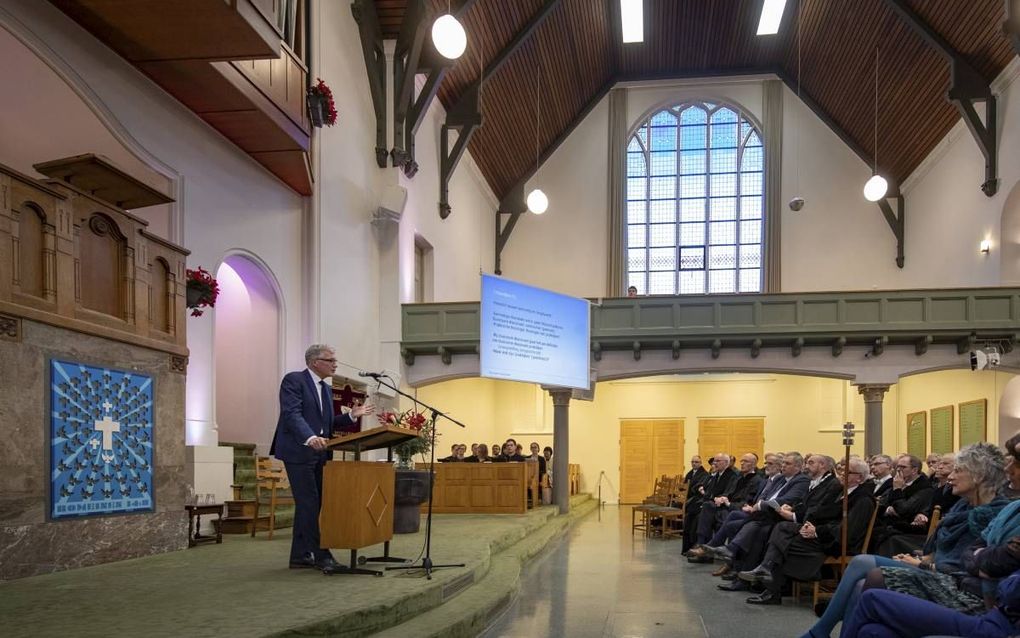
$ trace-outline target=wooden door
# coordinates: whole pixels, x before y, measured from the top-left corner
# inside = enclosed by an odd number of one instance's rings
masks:
[[[653,492],[655,479],[664,474],[675,475],[684,473],[683,452],[684,447],[683,430],[683,420],[673,419],[654,420],[650,419],[635,419],[620,421],[620,503],[639,503]]]
[[[756,453],[761,461],[764,455],[764,418],[705,418],[699,420],[699,453],[706,465],[715,454],[722,452],[738,457],[749,452]]]

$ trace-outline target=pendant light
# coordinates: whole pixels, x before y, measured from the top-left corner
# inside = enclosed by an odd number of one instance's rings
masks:
[[[788,207],[795,212],[802,210],[805,205],[805,200],[800,194],[801,157],[800,130],[800,125],[795,130],[795,149],[796,167],[794,197],[789,200]],[[801,36],[801,11],[802,0],[798,0],[797,7],[797,89],[798,104],[802,104],[801,99],[801,63],[802,59]]]
[[[436,49],[440,54],[449,59],[457,59],[465,52],[467,42],[465,30],[458,20],[450,13],[450,4],[448,0],[448,11],[434,22],[431,32],[433,43]]]
[[[536,121],[535,160],[535,175],[537,176],[539,165],[539,152],[540,144],[539,139],[541,118],[540,117],[541,71],[542,71],[541,48],[539,44],[538,51],[538,72],[536,78],[535,103]],[[536,187],[528,195],[526,199],[526,204],[529,211],[537,215],[541,215],[547,210],[549,203],[548,197],[542,190]]]
[[[875,61],[875,73],[874,144],[874,163],[873,176],[865,183],[863,191],[864,195],[867,200],[873,202],[877,202],[886,196],[888,189],[888,184],[886,179],[879,174],[877,165],[878,159],[878,74],[879,50],[876,46]]]

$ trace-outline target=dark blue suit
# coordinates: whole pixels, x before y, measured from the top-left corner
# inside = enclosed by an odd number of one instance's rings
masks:
[[[335,430],[353,425],[353,419],[347,414],[334,415],[330,391],[326,393],[321,410],[320,404],[323,388],[312,380],[312,376],[307,369],[286,374],[280,387],[280,414],[270,453],[284,462],[295,501],[295,516],[290,561],[299,561],[311,554],[318,560],[330,555],[328,550],[321,550],[318,521],[321,499],[323,466],[330,456],[328,451],[317,451],[304,443],[312,436],[332,437]]]

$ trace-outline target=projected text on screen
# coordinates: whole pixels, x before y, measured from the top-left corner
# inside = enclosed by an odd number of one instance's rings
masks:
[[[589,305],[587,301],[488,275],[482,275],[481,315],[481,376],[585,389],[589,386]]]

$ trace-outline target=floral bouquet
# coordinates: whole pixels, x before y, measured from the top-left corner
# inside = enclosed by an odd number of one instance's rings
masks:
[[[412,409],[410,409],[402,413],[388,412],[381,412],[377,418],[381,424],[395,426],[416,431],[418,436],[395,446],[393,450],[404,465],[410,464],[414,455],[419,453],[424,458],[431,448],[433,426],[423,414]]]
[[[313,86],[309,87],[307,91],[307,101],[312,124],[318,127],[324,126],[331,127],[336,123],[338,116],[332,91],[321,78],[317,78],[317,83]]]

